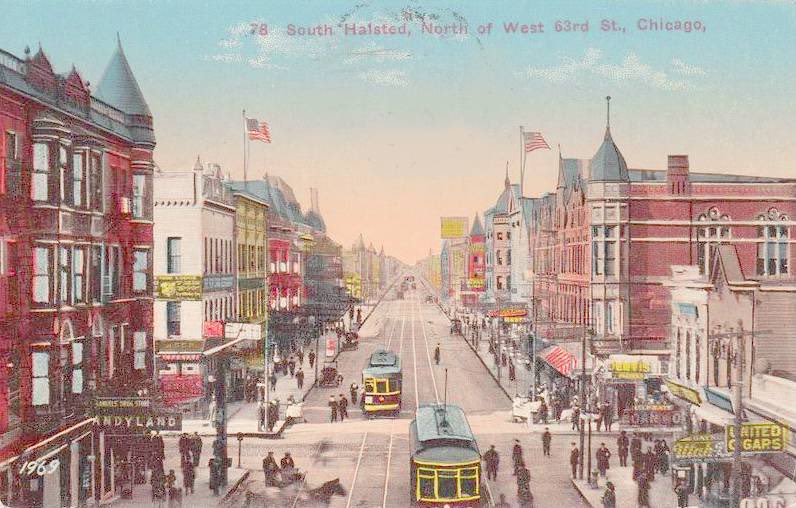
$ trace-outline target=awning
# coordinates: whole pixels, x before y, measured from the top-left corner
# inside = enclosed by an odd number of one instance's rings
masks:
[[[157,353],[157,357],[163,361],[170,362],[196,362],[201,361],[203,355],[194,353]]]
[[[552,367],[565,376],[569,376],[578,365],[578,361],[577,358],[561,346],[553,345],[541,351],[538,356],[540,357]]]

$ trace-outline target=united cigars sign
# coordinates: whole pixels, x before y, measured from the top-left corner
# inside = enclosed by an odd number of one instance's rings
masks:
[[[787,429],[781,425],[776,423],[743,423],[741,427],[740,444],[741,442],[741,452],[778,452],[784,450],[786,439]],[[734,425],[728,425],[726,428],[726,446],[729,453],[735,451],[735,438],[736,430]]]
[[[182,429],[182,414],[162,413],[154,409],[151,399],[139,397],[96,397],[94,406],[95,425],[106,430],[137,431],[151,430],[164,431],[178,431]]]

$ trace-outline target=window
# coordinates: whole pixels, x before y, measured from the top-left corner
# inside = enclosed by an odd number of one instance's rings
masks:
[[[36,201],[46,202],[49,198],[49,185],[50,157],[49,146],[44,143],[34,143],[33,148],[33,169],[31,193],[31,198]]]
[[[180,329],[181,311],[181,302],[167,302],[166,312],[167,314],[167,333],[169,336],[176,335],[181,335]]]
[[[134,174],[132,181],[133,185],[132,192],[132,217],[138,219],[146,217],[145,199],[146,187],[146,176],[141,174]]]
[[[72,366],[71,390],[73,394],[78,394],[83,393],[83,342],[72,341],[72,356],[71,360]]]
[[[133,291],[138,292],[144,292],[148,290],[149,284],[148,278],[149,252],[146,250],[134,250],[133,269]]]
[[[72,267],[70,249],[66,247],[60,247],[59,264],[59,270],[60,274],[59,285],[59,296],[60,294],[59,304],[64,305],[71,303],[71,291]]]
[[[435,492],[435,485],[436,475],[435,470],[430,469],[418,468],[417,496],[418,500],[423,499],[433,499],[436,497]]]
[[[58,175],[61,201],[71,206],[73,203],[73,185],[68,151],[66,147],[62,145],[58,145]]]
[[[12,187],[16,184],[10,181],[11,178],[18,178],[18,145],[16,132],[6,131],[5,136],[4,155],[5,159],[4,166],[4,172],[0,174],[0,193],[8,191],[12,193],[16,190]]]
[[[511,239],[511,233],[512,232],[508,231],[506,233],[506,239],[509,240]]]
[[[44,247],[34,247],[33,292],[33,301],[36,303],[50,303],[52,295],[52,282],[51,278],[52,264],[52,252],[50,248]]]
[[[506,263],[507,265],[511,265],[512,263],[511,251],[510,249],[506,251]]]
[[[91,302],[100,302],[102,298],[102,256],[101,247],[95,245],[91,247],[90,265],[89,270],[91,298]]]
[[[455,470],[438,470],[438,498],[451,499],[457,497],[457,485],[456,477],[457,475]]]
[[[717,208],[712,207],[704,214],[702,214],[697,218],[701,225],[697,229],[697,254],[699,269],[702,274],[709,273],[712,269],[714,259],[712,259],[714,248],[723,243],[727,242],[731,237],[731,228],[721,223],[729,220],[728,215],[721,215]]]
[[[32,406],[41,406],[48,405],[50,401],[49,363],[49,352],[32,352]]]
[[[84,285],[85,273],[85,247],[75,247],[73,251],[72,262],[73,267],[72,271],[73,275],[72,286],[73,303],[81,303],[85,302],[85,289]]]
[[[0,276],[7,275],[12,275],[12,271],[10,265],[11,259],[10,252],[10,244],[4,239],[0,237]]]
[[[500,249],[499,251],[498,249],[496,252],[496,259],[497,265],[501,265],[503,264],[503,260]]]
[[[92,152],[90,155],[89,176],[90,192],[91,198],[90,209],[96,211],[103,211],[103,176],[102,157],[100,153]]]
[[[147,337],[147,335],[145,331],[134,332],[134,369],[139,370],[146,370]]]
[[[616,242],[606,241],[605,244],[605,253],[604,257],[605,271],[605,276],[611,276],[615,275],[616,249]]]
[[[103,297],[115,297],[119,295],[120,266],[121,264],[121,254],[119,246],[106,246],[105,250],[104,267],[102,286]]]
[[[694,380],[696,383],[700,383],[700,378],[701,364],[700,366],[701,358],[701,338],[699,334],[695,334],[694,339],[695,344],[694,349],[694,355],[695,359],[694,364]]]
[[[498,290],[502,290],[503,288],[503,281],[501,276],[497,276],[496,279],[496,286]]]
[[[689,380],[691,379],[691,336],[690,331],[686,331],[685,348],[685,361],[686,379]]]
[[[502,232],[498,232],[497,235],[497,240],[501,240],[503,239],[503,235]]]
[[[181,237],[169,237],[167,240],[167,273],[171,274],[174,273],[180,273],[181,269]]]
[[[787,226],[777,224],[758,226],[757,263],[756,269],[757,275],[770,277],[789,274],[789,231]],[[771,209],[768,214],[759,216],[758,220],[783,222],[789,220],[787,216],[779,213],[776,209]]]
[[[85,174],[84,155],[80,152],[74,152],[72,158],[72,183],[73,205],[77,208],[84,206],[85,199],[84,195],[85,187],[84,183],[85,179]]]

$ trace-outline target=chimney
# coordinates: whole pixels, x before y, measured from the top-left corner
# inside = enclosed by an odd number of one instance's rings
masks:
[[[689,164],[688,155],[668,155],[667,178],[667,185],[669,192],[673,195],[690,194],[689,171]]]

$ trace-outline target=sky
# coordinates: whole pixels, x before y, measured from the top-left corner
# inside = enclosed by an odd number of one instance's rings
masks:
[[[117,32],[154,117],[157,165],[165,170],[186,170],[200,155],[203,161],[217,162],[235,178],[243,178],[243,112],[269,123],[273,144],[252,142],[248,178],[260,178],[266,172],[284,177],[306,209],[312,187],[319,188],[319,204],[331,237],[349,247],[361,232],[367,242],[410,263],[439,248],[439,216],[473,216],[492,206],[502,190],[507,166],[512,183],[519,180],[520,127],[541,133],[553,149],[531,152],[526,163],[525,194],[534,197],[555,189],[559,144],[563,157],[590,158],[602,142],[606,118],[605,96],[611,95],[611,133],[631,168],[665,169],[668,154],[688,154],[692,171],[796,177],[796,100],[796,7],[792,1],[648,1],[582,2],[327,1],[195,2],[173,1],[1,1],[0,48],[22,57],[26,44],[35,51],[40,43],[57,72],[67,72],[74,63],[84,79],[97,84],[115,48]],[[409,35],[343,35],[344,24],[403,24],[406,18]],[[467,24],[468,33],[423,34],[421,19],[439,26]],[[335,33],[321,36],[288,35],[290,24],[300,29],[327,23]],[[505,33],[504,23],[543,25],[541,33]],[[692,31],[642,30],[652,22],[680,22]],[[602,31],[603,21],[617,30]]]

